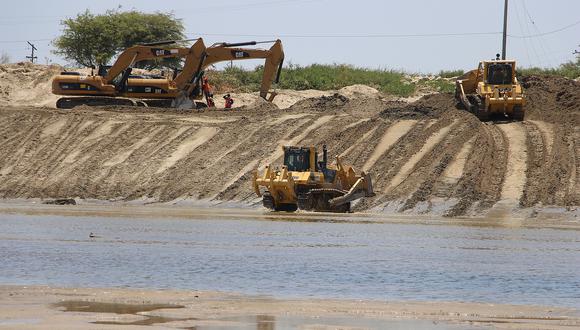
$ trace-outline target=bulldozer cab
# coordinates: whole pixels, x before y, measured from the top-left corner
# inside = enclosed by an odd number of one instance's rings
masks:
[[[485,68],[484,75],[486,84],[495,85],[512,85],[514,80],[514,62],[485,62]]]
[[[284,164],[290,172],[299,172],[316,171],[317,155],[316,150],[312,147],[284,147]]]

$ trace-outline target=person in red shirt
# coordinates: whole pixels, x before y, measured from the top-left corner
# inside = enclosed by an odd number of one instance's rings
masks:
[[[225,99],[225,108],[227,109],[231,109],[234,103],[234,101],[230,94],[226,94],[223,98]]]
[[[207,77],[203,77],[202,91],[203,91],[208,107],[215,107],[215,104],[213,100],[213,95],[212,91],[211,86],[208,81],[208,79]]]

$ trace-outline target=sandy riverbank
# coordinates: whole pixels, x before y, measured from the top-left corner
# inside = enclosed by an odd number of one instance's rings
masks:
[[[0,214],[46,215],[65,216],[107,217],[126,218],[173,218],[199,220],[210,219],[242,219],[272,221],[311,222],[387,223],[394,224],[398,223],[413,224],[516,228],[546,228],[580,230],[579,211],[570,212],[561,208],[543,209],[538,211],[532,210],[524,210],[518,214],[497,208],[489,216],[469,217],[445,217],[428,214],[419,215],[415,214],[359,213],[340,214],[332,213],[296,212],[297,213],[274,212],[258,207],[252,207],[246,204],[231,202],[216,203],[215,201],[185,201],[165,203],[146,203],[142,201],[124,202],[80,201],[78,205],[47,205],[37,198],[29,200],[0,200]],[[531,212],[536,212],[532,218],[527,215]]]
[[[98,289],[0,286],[0,328],[21,329],[138,329],[140,325],[152,329],[252,328],[265,329],[284,329],[286,325],[300,325],[292,328],[305,329],[376,329],[390,325],[413,329],[439,328],[446,329],[462,329],[480,326],[502,329],[572,329],[580,326],[580,310],[534,306],[524,306],[466,303],[394,302],[307,299],[287,300],[212,292],[180,291],[160,291],[117,289]]]

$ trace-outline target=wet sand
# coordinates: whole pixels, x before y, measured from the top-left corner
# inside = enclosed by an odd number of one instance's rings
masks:
[[[468,329],[472,328],[525,329],[570,329],[580,327],[580,310],[534,306],[524,306],[466,303],[387,302],[351,300],[282,300],[265,297],[209,292],[183,291],[155,291],[116,289],[96,289],[0,286],[0,329],[129,329],[147,325],[149,329],[175,328],[180,329],[226,329],[231,328],[256,329],[379,329],[388,326],[410,329]]]
[[[580,209],[575,209],[571,212],[562,208],[524,209],[516,211],[508,205],[497,204],[488,214],[480,216],[446,217],[430,214],[409,214],[378,212],[358,212],[345,214],[331,213],[297,212],[293,213],[268,211],[260,206],[252,206],[244,203],[228,202],[222,202],[218,203],[207,200],[196,201],[188,200],[164,203],[141,200],[132,202],[117,202],[90,200],[86,201],[80,201],[80,205],[45,205],[41,199],[5,199],[0,201],[0,214],[48,215],[67,216],[113,217],[134,218],[226,219],[252,219],[268,221],[313,222],[385,223],[393,223],[439,225],[450,225],[484,227],[517,228],[546,228],[580,230]],[[529,213],[534,213],[530,218]]]

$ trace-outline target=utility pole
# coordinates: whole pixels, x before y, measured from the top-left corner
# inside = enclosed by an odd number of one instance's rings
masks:
[[[504,13],[503,33],[502,53],[502,60],[506,60],[506,52],[507,36],[508,16],[508,0],[505,0]]]
[[[28,56],[25,58],[30,59],[31,63],[35,63],[34,62],[37,58],[37,56],[35,56],[35,51],[37,51],[37,49],[34,44],[31,44],[33,43],[27,41],[27,42],[31,47],[31,56]]]

